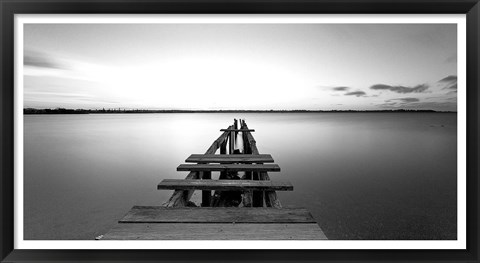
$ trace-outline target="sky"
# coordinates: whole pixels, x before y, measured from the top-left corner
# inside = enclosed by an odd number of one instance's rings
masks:
[[[457,111],[457,29],[455,24],[24,24],[24,108],[79,108],[90,109],[115,108],[213,110],[366,110],[421,109],[445,111]]]

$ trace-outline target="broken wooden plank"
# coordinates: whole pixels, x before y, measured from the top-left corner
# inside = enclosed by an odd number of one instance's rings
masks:
[[[169,208],[158,206],[135,206],[118,222],[123,223],[316,223],[309,211],[304,208],[284,208],[280,209],[272,208],[231,208],[223,207],[219,208],[205,207],[187,207]]]
[[[191,163],[219,163],[223,164],[240,163],[273,163],[274,161],[270,154],[261,154],[257,155],[245,154],[240,155],[236,154],[232,155],[216,154],[191,154],[184,162]]]
[[[317,224],[311,223],[287,224],[225,224],[173,223],[144,223],[140,224],[118,224],[99,240],[323,240],[327,239],[323,232]]]
[[[177,167],[177,171],[249,171],[264,172],[268,171],[275,172],[280,172],[280,167],[276,164],[182,164]]]
[[[174,192],[167,202],[166,201],[163,205],[167,207],[177,207],[186,206],[186,205],[190,199],[193,194],[193,191],[185,191],[179,190]],[[204,154],[214,154],[224,141],[225,141],[229,134],[228,132],[225,132],[217,138],[207,150]],[[186,177],[186,179],[197,179],[199,176],[197,172],[190,172]],[[227,128],[231,128],[234,126],[232,125]]]
[[[280,200],[279,200],[275,191],[267,191],[265,194],[265,202],[268,207],[270,207],[281,208],[282,206]],[[249,153],[254,154],[259,154],[258,148],[257,148],[255,139],[254,139],[252,134],[250,132],[246,132],[245,135],[246,139],[246,143],[248,146],[251,152]],[[270,180],[268,173],[264,172],[263,172],[259,174],[260,178],[260,180]],[[242,128],[244,128],[248,129],[248,127],[246,123],[244,121],[243,125],[244,124]]]
[[[198,180],[168,179],[164,179],[158,185],[157,189],[170,190],[180,189],[187,190],[210,190],[233,191],[255,190],[260,191],[267,190],[271,190],[292,191],[293,187],[290,182],[276,181],[262,181],[240,180]]]

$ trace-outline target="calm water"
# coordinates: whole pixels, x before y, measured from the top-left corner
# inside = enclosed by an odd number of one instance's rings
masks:
[[[309,113],[287,114],[264,113],[258,114],[124,114],[64,115],[25,115],[24,172],[24,191],[25,239],[91,239],[104,233],[134,205],[161,205],[171,195],[171,191],[156,191],[156,185],[164,178],[185,178],[186,172],[176,172],[176,168],[192,153],[203,153],[220,134],[219,129],[228,127],[234,118],[245,118],[249,127],[256,130],[254,136],[261,153],[270,153],[283,170],[279,173],[271,173],[272,179],[291,181],[294,186],[294,192],[280,192],[279,196],[283,206],[304,206],[311,212],[329,239],[456,239],[456,119],[456,114],[422,113]]]

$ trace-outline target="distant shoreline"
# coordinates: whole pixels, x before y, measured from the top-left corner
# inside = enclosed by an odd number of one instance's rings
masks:
[[[453,111],[416,110],[401,109],[395,110],[324,110],[158,110],[136,109],[68,109],[62,108],[50,109],[46,109],[24,108],[23,113],[27,115],[38,114],[127,114],[150,113],[458,113]]]

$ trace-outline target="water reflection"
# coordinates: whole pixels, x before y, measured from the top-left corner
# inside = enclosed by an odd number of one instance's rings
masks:
[[[260,153],[270,153],[283,171],[269,174],[272,179],[292,181],[295,191],[278,193],[283,206],[302,206],[309,209],[330,239],[456,239],[456,114],[414,113],[387,113],[269,114],[254,114],[120,114],[106,115],[25,116],[25,239],[90,239],[105,232],[134,205],[160,205],[169,198],[171,191],[156,191],[156,184],[165,178],[184,178],[186,173],[176,172],[176,167],[192,153],[203,153],[220,134],[219,130],[231,124],[234,118],[246,119],[248,126],[256,130],[254,134]],[[200,193],[195,193],[194,198],[199,198]]]

